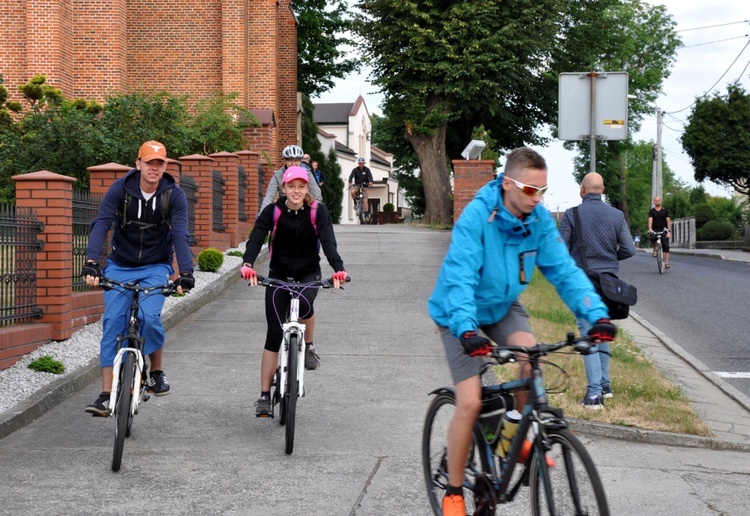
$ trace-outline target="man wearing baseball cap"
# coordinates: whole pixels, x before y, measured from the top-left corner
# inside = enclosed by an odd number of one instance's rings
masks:
[[[141,145],[135,167],[113,183],[100,204],[98,215],[92,223],[86,255],[87,260],[80,274],[89,286],[97,287],[102,274],[123,283],[132,282],[144,286],[165,284],[174,273],[172,265],[176,253],[180,276],[174,281],[183,292],[194,288],[193,267],[189,241],[187,200],[184,192],[166,170],[168,160],[166,147],[158,141],[147,141]],[[118,334],[126,334],[130,297],[115,289],[104,292],[103,334],[100,344],[100,364],[102,368],[102,393],[84,410],[96,416],[108,416],[110,411],[109,402]],[[142,335],[145,339],[144,354],[150,358],[148,390],[156,396],[170,395],[171,389],[162,368],[162,349],[165,339],[165,331],[160,317],[165,298],[160,295],[142,297],[141,308],[143,316]],[[104,253],[104,246],[109,229],[113,227],[111,251],[102,268],[100,261]]]

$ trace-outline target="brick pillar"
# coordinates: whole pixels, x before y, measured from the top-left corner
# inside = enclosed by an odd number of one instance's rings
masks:
[[[168,173],[174,178],[177,185],[180,186],[180,181],[181,167],[182,165],[180,161],[167,158],[167,164],[166,173]]]
[[[238,246],[237,229],[239,218],[239,196],[238,192],[239,178],[238,174],[239,158],[238,154],[227,152],[212,153],[208,156],[214,159],[213,169],[220,171],[225,181],[225,192],[223,198],[223,224],[225,227],[225,234],[227,245],[234,247]]]
[[[452,160],[454,172],[454,223],[457,221],[463,209],[474,197],[477,191],[488,182],[495,178],[495,161],[491,160],[461,160]]]
[[[99,165],[86,168],[89,173],[90,193],[95,194],[105,194],[111,185],[119,178],[125,175],[132,168],[115,163],[106,163],[108,164]]]
[[[73,254],[73,188],[74,178],[43,170],[36,172],[14,176],[17,206],[35,209],[39,220],[44,224],[44,231],[39,235],[45,246],[37,257],[37,298],[44,315],[40,322],[53,324],[53,340],[64,340],[70,338],[74,330],[71,315],[73,308],[72,286]]]
[[[258,168],[260,157],[259,152],[245,151],[237,152],[240,165],[244,167],[247,178],[246,180],[245,203],[245,213],[247,217],[247,221],[240,221],[239,233],[240,241],[246,241],[249,237],[249,233],[258,214],[259,208],[259,173]]]
[[[195,154],[179,158],[182,164],[181,171],[181,175],[187,175],[194,178],[197,189],[197,199],[195,213],[195,235],[198,241],[198,245],[194,249],[200,251],[201,248],[211,247],[212,217],[212,183],[213,181],[211,169],[214,160],[206,156]]]

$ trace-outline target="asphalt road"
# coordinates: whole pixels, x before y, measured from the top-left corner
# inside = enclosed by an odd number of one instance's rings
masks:
[[[750,335],[748,331],[748,324],[750,281],[750,264],[720,260],[706,257],[697,257],[672,254],[671,259],[672,268],[659,275],[655,260],[650,253],[639,252],[636,256],[620,263],[620,273],[623,278],[637,286],[639,298],[635,310],[652,324],[668,335],[681,346],[736,388],[745,394],[750,396],[750,378],[733,378],[721,373],[750,373]]]

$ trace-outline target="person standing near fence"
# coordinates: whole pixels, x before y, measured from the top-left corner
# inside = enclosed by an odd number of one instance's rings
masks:
[[[584,243],[586,257],[587,273],[611,273],[617,276],[619,272],[618,261],[632,257],[636,251],[628,226],[621,211],[604,203],[602,197],[605,189],[602,176],[595,172],[591,172],[584,177],[579,191],[583,201],[578,207],[566,210],[560,225],[560,233],[577,265],[584,269],[575,224],[573,210],[577,209],[580,223],[581,237]],[[583,356],[587,382],[587,391],[581,403],[588,409],[604,409],[604,399],[613,397],[610,374],[610,343],[603,342],[592,348],[592,353]],[[591,327],[589,321],[579,316],[576,321],[581,335],[587,334]]]
[[[193,267],[189,241],[187,200],[184,192],[171,175],[166,173],[167,153],[165,146],[157,141],[148,141],[140,147],[135,168],[112,184],[101,203],[97,217],[92,223],[86,255],[87,261],[82,269],[81,275],[89,286],[97,287],[102,274],[121,282],[136,282],[144,286],[165,284],[174,273],[173,265],[175,253],[180,274],[175,281],[181,291],[188,291],[194,287]],[[104,294],[103,334],[100,344],[100,364],[102,368],[102,393],[84,410],[96,416],[109,416],[109,400],[113,374],[113,364],[117,349],[117,335],[126,333],[130,296],[113,288]],[[143,298],[141,328],[145,343],[144,353],[149,359],[148,390],[156,396],[163,396],[172,393],[162,368],[162,349],[165,339],[165,330],[162,323],[161,314],[165,299],[161,294]],[[113,227],[111,251],[102,270],[100,263],[109,229]]]

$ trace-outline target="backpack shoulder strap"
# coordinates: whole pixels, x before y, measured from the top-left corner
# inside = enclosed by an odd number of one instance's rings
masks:
[[[170,206],[171,194],[173,189],[170,188],[163,192],[161,200],[161,205],[163,218],[164,222],[169,223],[170,219]]]
[[[316,199],[311,206],[311,221],[317,236],[318,232],[317,224],[316,222],[319,203]]]

